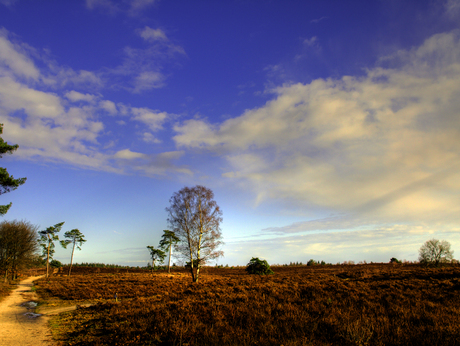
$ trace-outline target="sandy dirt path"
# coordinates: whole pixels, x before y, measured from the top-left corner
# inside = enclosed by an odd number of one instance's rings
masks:
[[[52,346],[56,345],[52,340],[50,331],[48,327],[48,317],[44,315],[37,317],[31,317],[33,310],[20,305],[32,301],[39,301],[36,293],[31,290],[32,282],[40,277],[40,276],[30,277],[20,282],[17,288],[6,298],[0,304],[0,345],[5,346]]]

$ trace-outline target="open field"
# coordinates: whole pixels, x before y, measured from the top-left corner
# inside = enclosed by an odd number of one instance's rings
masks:
[[[38,281],[38,291],[51,305],[93,303],[97,305],[64,313],[51,319],[56,337],[65,345],[367,345],[460,345],[460,267],[428,268],[412,265],[370,264],[372,265],[272,267],[276,275],[262,277],[246,274],[244,269],[205,268],[199,283],[193,283],[185,270],[174,270],[171,275],[163,272],[148,273],[123,270],[108,270],[93,268],[75,268],[71,277],[57,276]],[[118,302],[113,298],[116,292],[118,297]]]

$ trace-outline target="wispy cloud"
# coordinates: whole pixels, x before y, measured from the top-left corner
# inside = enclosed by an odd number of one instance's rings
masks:
[[[310,23],[312,24],[316,24],[326,19],[328,19],[328,17],[324,16],[316,19],[311,20]]]
[[[0,4],[4,5],[8,7],[10,7],[14,5],[17,1],[18,0],[0,0]]]
[[[87,83],[86,78],[92,79],[96,74],[88,73],[86,77],[84,71],[75,72],[69,68],[62,68],[55,62],[40,54],[32,48],[10,39],[10,34],[4,30],[0,34],[0,64],[0,116],[5,127],[5,138],[21,146],[15,157],[43,162],[57,162],[92,169],[123,173],[131,171],[151,175],[165,175],[167,171],[182,174],[190,174],[190,170],[183,165],[175,165],[178,156],[170,153],[143,154],[117,145],[117,140],[111,132],[106,130],[107,118],[125,122],[134,122],[139,130],[139,141],[147,141],[154,144],[162,142],[151,134],[162,130],[164,123],[175,116],[168,113],[146,108],[133,107],[105,99],[101,93],[75,91],[72,86],[78,86],[80,90],[92,89]]]
[[[86,7],[90,10],[96,10],[96,9],[104,11],[110,15],[114,15],[120,13],[125,13],[131,16],[136,16],[141,15],[143,10],[155,4],[156,0],[126,0],[122,1],[106,0],[86,0]]]
[[[459,231],[459,227],[445,227],[439,228],[439,226],[398,224],[375,226],[364,226],[359,229],[353,229],[341,228],[339,223],[335,227],[337,231],[324,232],[292,233],[288,231],[283,235],[282,229],[275,237],[258,236],[251,240],[226,240],[226,254],[225,260],[245,265],[243,254],[249,253],[253,256],[269,259],[270,263],[282,264],[291,261],[302,261],[306,263],[309,259],[324,260],[334,263],[352,260],[356,262],[364,260],[378,262],[387,262],[393,257],[403,260],[417,261],[419,247],[428,239],[434,237],[441,239],[454,239],[451,242],[454,247],[459,246],[459,242],[454,240]],[[246,258],[246,263],[251,259]]]
[[[460,107],[460,44],[458,32],[434,35],[419,47],[404,51],[382,60],[382,65],[368,70],[366,75],[359,78],[348,76],[337,79],[317,79],[308,84],[285,85],[274,89],[276,97],[261,107],[247,111],[239,117],[227,120],[219,124],[211,124],[202,119],[187,120],[175,126],[176,135],[174,139],[180,148],[204,148],[224,155],[228,166],[224,176],[254,192],[258,203],[268,200],[292,201],[299,210],[312,207],[335,213],[367,213],[372,217],[386,218],[393,221],[403,220],[435,221],[445,217],[454,218],[459,209],[460,176],[457,169],[450,169],[460,158],[460,124],[458,114]]]
[[[147,26],[143,29],[138,31],[139,36],[143,38],[147,46],[144,48],[135,48],[128,46],[124,48],[124,56],[122,64],[113,69],[109,69],[106,73],[108,78],[121,78],[119,82],[114,85],[118,87],[126,88],[126,78],[130,79],[130,85],[129,90],[135,93],[139,93],[148,90],[163,87],[167,76],[164,71],[164,67],[182,56],[186,55],[184,49],[180,46],[172,42],[161,29],[153,29]]]

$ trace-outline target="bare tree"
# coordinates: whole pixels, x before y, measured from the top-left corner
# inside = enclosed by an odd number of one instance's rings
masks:
[[[193,282],[198,282],[199,277],[200,267],[210,260],[223,256],[223,251],[217,251],[218,247],[222,244],[221,240],[222,236],[220,228],[220,224],[222,221],[222,212],[214,199],[214,195],[213,191],[200,185],[191,188],[186,187],[175,193],[170,199],[170,207],[166,208],[168,215],[168,222],[179,241],[175,246],[175,250],[185,259],[190,261],[190,269]]]
[[[174,232],[168,230],[164,230],[164,233],[160,242],[160,247],[164,250],[169,252],[168,269],[168,273],[170,273],[170,267],[172,251],[172,246],[178,243],[180,240],[175,234]]]
[[[419,253],[419,262],[426,264],[433,264],[437,266],[443,262],[450,262],[453,258],[453,251],[449,248],[451,247],[450,243],[444,240],[440,241],[436,239],[431,239],[424,243],[424,245],[420,248]]]
[[[82,243],[86,242],[86,241],[83,234],[77,229],[72,229],[72,230],[65,233],[64,236],[66,239],[61,241],[61,245],[66,249],[68,244],[73,244],[70,264],[68,276],[70,276],[73,262],[73,259],[75,247],[79,250],[81,250]]]
[[[38,236],[37,231],[38,227],[25,221],[18,221],[3,221],[0,225],[0,268],[4,273],[4,277],[5,283],[8,279],[8,275],[11,274],[11,279],[15,279],[19,270],[20,270],[28,266],[35,258],[38,248],[37,242]]]

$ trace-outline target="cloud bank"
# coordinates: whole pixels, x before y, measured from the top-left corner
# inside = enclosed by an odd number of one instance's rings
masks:
[[[381,59],[377,67],[367,70],[364,77],[343,76],[339,79],[317,79],[308,84],[283,85],[270,91],[276,96],[262,107],[245,111],[242,115],[217,124],[201,119],[192,119],[176,124],[174,140],[179,148],[194,150],[205,150],[221,154],[225,159],[223,176],[254,192],[257,203],[272,200],[291,202],[299,209],[319,208],[329,213],[356,213],[381,222],[404,220],[422,222],[459,221],[460,165],[460,46],[459,33],[455,31],[432,36],[419,47],[399,52]]]

